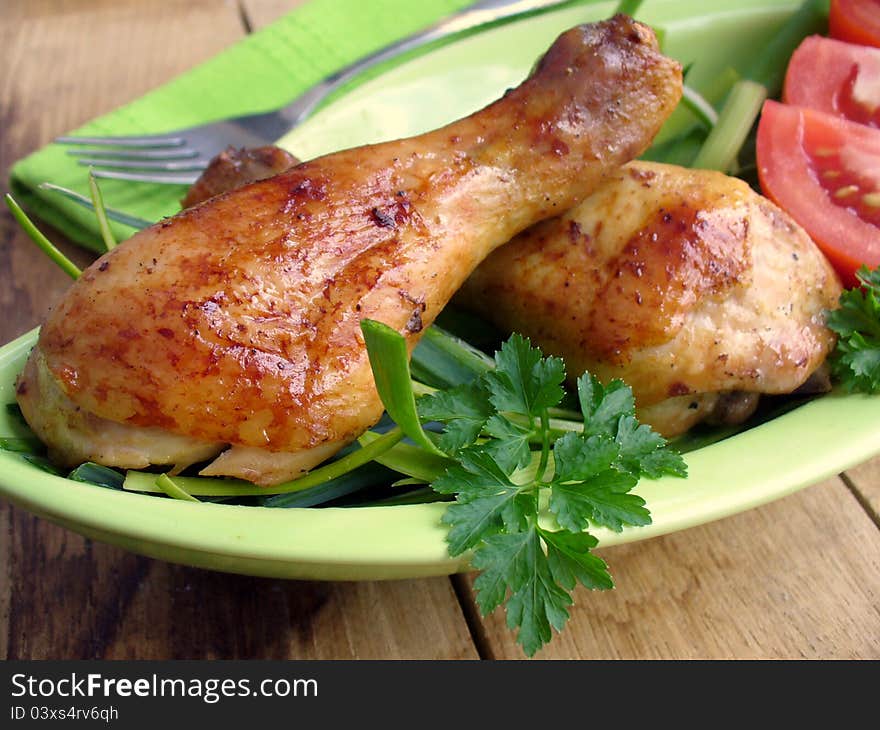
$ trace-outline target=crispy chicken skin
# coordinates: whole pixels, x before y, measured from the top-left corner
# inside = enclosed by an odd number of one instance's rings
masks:
[[[484,256],[525,228],[570,207],[591,192],[606,174],[643,151],[680,98],[680,65],[660,55],[652,31],[622,15],[605,22],[575,28],[560,36],[523,84],[475,115],[419,137],[344,151],[298,165],[282,174],[211,199],[139,233],[89,267],[47,319],[35,351],[74,408],[126,426],[157,428],[192,439],[291,454],[345,444],[376,422],[382,412],[359,327],[361,318],[381,320],[406,335],[410,348]],[[53,418],[39,400],[24,398],[21,406],[31,424]],[[267,477],[251,466],[224,470],[264,484],[283,479],[277,472]],[[25,376],[18,385],[23,394],[36,385]]]
[[[785,214],[741,181],[714,172],[635,162],[613,173],[593,195],[561,217],[536,225],[490,256],[474,273],[456,299],[505,330],[526,333],[546,351],[563,357],[572,377],[588,370],[602,379],[622,378],[633,388],[641,418],[669,437],[679,433],[723,406],[731,420],[747,415],[756,398],[730,396],[730,392],[787,393],[799,388],[824,361],[835,341],[823,322],[823,310],[835,307],[841,287],[834,272],[804,231]]]
[[[210,198],[237,188],[247,183],[263,180],[287,170],[300,162],[297,158],[279,147],[271,145],[261,147],[236,149],[231,146],[212,159],[208,166],[196,182],[187,192],[181,203],[184,209],[198,204]]]

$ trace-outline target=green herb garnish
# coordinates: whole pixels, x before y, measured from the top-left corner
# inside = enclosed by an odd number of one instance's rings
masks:
[[[330,483],[377,459],[401,440],[403,435],[399,427],[382,434],[373,434],[373,438],[365,439],[361,448],[352,449],[335,459],[326,461],[321,465],[292,480],[270,487],[264,487],[238,479],[176,476],[175,484],[191,495],[225,497],[255,497],[302,492]],[[125,490],[156,493],[166,491],[156,484],[156,474],[128,470],[123,486]]]
[[[761,110],[764,99],[777,97],[782,88],[784,74],[790,56],[801,41],[809,35],[824,31],[827,26],[827,0],[804,0],[796,11],[791,14],[772,39],[760,51],[742,75],[729,67],[702,85],[700,98],[690,86],[685,87],[682,102],[696,117],[696,123],[653,147],[644,155],[643,159],[703,169],[710,169],[743,176],[738,159]],[[719,105],[724,100],[720,113],[715,119],[709,104]]]
[[[167,474],[160,474],[155,481],[156,485],[171,498],[197,503],[201,501],[194,497],[185,490],[178,484]]]
[[[728,96],[715,124],[692,164],[693,168],[715,170],[727,173],[735,170],[737,158],[767,96],[767,89],[763,85],[748,79],[743,79],[736,83]]]
[[[578,397],[582,412],[582,424],[577,431],[554,429],[549,413],[564,399],[565,368],[560,358],[546,357],[525,338],[514,334],[494,356],[495,367],[468,383],[421,397],[416,403],[421,422],[438,422],[444,429],[436,444],[453,463],[430,484],[437,493],[456,498],[443,515],[450,555],[457,556],[473,550],[473,566],[482,571],[475,581],[477,603],[484,615],[506,603],[508,625],[517,631],[517,641],[529,657],[551,639],[552,629],[561,630],[568,618],[572,591],[578,583],[595,590],[614,586],[604,561],[591,553],[599,541],[587,531],[592,525],[620,532],[624,527],[648,525],[652,519],[643,499],[631,492],[641,476],[686,475],[686,466],[680,455],[666,448],[666,440],[635,420],[632,390],[618,380],[605,386],[587,373],[578,380]],[[370,358],[378,382],[384,369],[400,367],[398,362]],[[389,328],[366,327],[388,339],[403,337]]]
[[[9,437],[0,437],[0,451],[7,451],[19,453],[25,453],[34,454],[43,449],[43,445],[37,438]]]
[[[110,489],[120,490],[123,488],[124,476],[117,470],[91,462],[85,462],[70,472],[66,477],[71,480],[86,483]]]
[[[843,292],[839,300],[840,308],[827,313],[827,326],[839,336],[836,349],[831,359],[833,373],[844,387],[851,392],[880,393],[880,267],[870,270],[863,265],[855,274],[861,286]]]
[[[643,0],[621,0],[616,7],[613,14],[626,14],[631,16],[634,16],[642,4]]]
[[[107,251],[116,247],[117,243],[109,224],[108,215],[105,209],[103,198],[97,182],[91,169],[89,171],[88,180],[91,199],[104,243]]]
[[[81,275],[80,269],[61,252],[35,225],[11,195],[7,193],[5,197],[6,203],[13,216],[25,232],[49,258],[71,278],[76,279]]]
[[[39,189],[55,193],[72,201],[85,209],[96,212],[96,207],[90,198],[67,188],[46,182],[38,184]],[[108,206],[104,205],[103,209],[107,218],[137,230],[141,230],[150,226],[152,222],[123,212]]]
[[[388,413],[400,427],[404,434],[429,452],[439,453],[433,443],[422,429],[417,415],[409,365],[409,356],[405,339],[394,330],[383,323],[366,319],[361,322],[361,327],[369,357],[371,362],[393,363],[396,367],[373,368],[374,378],[377,390]]]

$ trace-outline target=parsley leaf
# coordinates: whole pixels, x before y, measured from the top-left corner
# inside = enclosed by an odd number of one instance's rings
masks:
[[[620,418],[617,425],[616,442],[619,446],[619,467],[636,476],[644,475],[650,478],[658,478],[665,474],[682,477],[687,476],[687,466],[679,453],[664,448],[668,442],[647,425],[641,424],[632,416],[627,415]]]
[[[423,420],[444,422],[447,426],[438,443],[439,448],[448,453],[453,454],[476,440],[487,421],[494,413],[486,391],[481,382],[470,382],[445,391],[440,391],[420,398],[417,403],[418,414]]]
[[[449,468],[446,473],[432,484],[434,490],[444,494],[457,493],[457,501],[448,507],[441,521],[451,526],[447,537],[450,555],[456,556],[473,547],[488,536],[506,529],[510,532],[518,532],[526,527],[528,514],[536,512],[537,506],[535,496],[524,491],[512,483],[504,472],[487,452],[480,450],[469,450],[459,453],[459,463]]]
[[[485,423],[485,433],[493,438],[484,445],[485,450],[490,453],[499,465],[508,472],[527,466],[531,460],[530,440],[534,434],[533,429],[514,423],[502,415],[496,414]]]
[[[508,625],[517,631],[517,641],[530,656],[552,638],[552,629],[560,630],[569,616],[570,593],[578,583],[592,590],[614,587],[606,563],[590,552],[599,542],[586,531],[595,525],[619,532],[625,527],[651,524],[651,517],[643,499],[631,493],[641,476],[686,475],[686,466],[680,455],[665,448],[667,441],[634,418],[635,404],[631,389],[618,379],[606,385],[586,373],[577,382],[583,422],[580,430],[551,434],[549,411],[563,399],[564,368],[558,358],[545,358],[527,339],[514,335],[496,353],[495,368],[467,386],[455,388],[419,403],[420,415],[447,424],[440,446],[455,449],[458,463],[432,484],[436,491],[457,496],[441,520],[450,527],[447,538],[452,556],[472,549],[474,566],[482,571],[474,582],[477,603],[484,615],[506,603]],[[560,529],[547,531],[538,522],[539,493],[549,492],[548,506]],[[540,451],[532,451],[532,444],[540,444]]]
[[[526,531],[513,534],[494,535],[486,539],[483,548],[475,554],[474,565],[484,572],[475,580],[476,600],[482,612],[488,613],[499,605],[509,590],[506,606],[508,628],[518,629],[517,640],[527,655],[532,655],[552,638],[551,626],[560,632],[569,617],[568,608],[573,602],[569,592],[557,583],[550,568],[550,563],[542,548],[538,531],[533,524]]]
[[[609,469],[583,481],[570,483],[552,482],[550,508],[555,515],[560,526],[572,532],[585,530],[590,523],[620,532],[624,525],[639,526],[651,524],[650,512],[644,507],[645,501],[640,497],[629,493],[639,480],[632,475]]]
[[[554,482],[561,482],[587,479],[609,469],[619,456],[619,448],[616,442],[609,437],[600,435],[585,437],[576,433],[568,433],[555,442],[553,449],[555,467]]]
[[[584,373],[577,381],[578,396],[584,419],[585,433],[592,434],[602,433],[611,435],[615,433],[620,416],[633,416],[635,412],[635,401],[631,390],[622,380],[612,380],[606,388],[601,382],[589,373]]]
[[[589,436],[573,433],[566,434],[556,442],[553,449],[555,472],[549,484],[551,491],[549,506],[560,526],[572,532],[586,530],[590,523],[620,532],[625,525],[640,526],[650,524],[651,518],[642,498],[629,493],[636,485],[642,469],[640,459],[655,453],[672,454],[659,451],[666,442],[646,426],[640,426],[632,416],[620,416],[616,440],[604,434]],[[654,472],[660,471],[657,465],[652,464],[649,469]]]
[[[547,555],[551,572],[559,584],[568,590],[572,590],[578,582],[587,588],[600,590],[613,588],[613,583],[606,562],[589,552],[598,545],[598,540],[587,532],[573,533],[565,530],[555,531],[540,530],[540,533],[547,547]]]
[[[430,485],[437,493],[455,496],[440,520],[449,527],[446,539],[452,557],[471,551],[473,566],[481,571],[474,583],[477,604],[484,615],[505,604],[508,624],[526,654],[531,656],[565,626],[573,600],[570,592],[579,584],[590,589],[608,589],[614,586],[605,562],[591,553],[599,541],[587,531],[598,526],[615,531],[651,523],[651,517],[643,499],[631,491],[642,476],[686,475],[686,466],[680,455],[667,449],[667,441],[636,420],[633,391],[620,380],[605,385],[587,373],[576,381],[583,420],[560,419],[554,411],[564,396],[565,367],[559,358],[546,357],[525,338],[515,334],[495,353],[495,368],[478,375],[469,383],[421,397],[416,404],[419,420],[444,425],[437,445],[454,463]],[[559,529],[546,529],[541,509],[548,508]],[[409,402],[406,392],[397,400]]]
[[[487,373],[484,377],[491,393],[491,402],[499,412],[506,411],[530,417],[538,417],[542,410],[557,405],[564,395],[562,384],[565,378],[565,368],[562,359],[554,357],[543,358],[540,350],[531,347],[529,339],[515,334],[504,343],[495,357],[496,369]]]
[[[827,313],[827,326],[839,336],[835,352],[831,358],[832,370],[844,387],[851,391],[873,394],[880,393],[880,266],[872,271],[863,265],[855,274],[862,287],[844,291],[839,298],[840,308]]]

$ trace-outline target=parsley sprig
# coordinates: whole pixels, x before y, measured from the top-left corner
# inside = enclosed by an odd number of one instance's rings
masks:
[[[441,519],[449,528],[447,539],[449,552],[453,557],[472,551],[472,565],[482,573],[475,579],[476,601],[484,615],[506,603],[507,622],[526,654],[531,656],[552,638],[552,629],[561,630],[568,619],[577,583],[594,590],[614,587],[606,562],[592,553],[599,541],[588,530],[595,526],[619,532],[625,527],[649,525],[652,519],[643,499],[632,492],[641,477],[686,476],[686,466],[680,455],[666,448],[665,440],[635,418],[632,390],[619,380],[605,386],[588,373],[577,380],[577,392],[583,416],[579,430],[557,428],[551,414],[564,398],[565,364],[557,357],[546,357],[523,336],[512,335],[495,355],[493,368],[465,384],[423,396],[415,402],[420,422],[438,424],[442,429],[433,441],[453,462],[430,486],[438,493],[455,497]],[[375,339],[401,337],[389,328],[365,322],[364,331],[372,352],[380,351]],[[410,381],[406,362],[370,359],[375,371],[397,370],[399,385]],[[406,399],[387,393],[389,378],[383,373],[375,378],[384,402],[398,404]]]
[[[861,286],[842,292],[839,301],[839,308],[827,313],[827,324],[839,337],[836,349],[831,359],[832,369],[838,380],[848,391],[875,394],[880,392],[880,267],[870,270],[863,265],[855,274]]]

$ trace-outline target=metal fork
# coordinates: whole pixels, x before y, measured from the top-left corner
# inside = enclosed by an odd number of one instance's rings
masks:
[[[59,137],[55,141],[62,144],[91,146],[87,149],[68,150],[81,164],[93,167],[95,176],[99,177],[167,184],[192,184],[216,154],[229,147],[251,147],[272,143],[310,116],[320,102],[332,92],[367,69],[420,46],[487,23],[566,3],[573,0],[480,0],[424,30],[381,49],[330,75],[281,109],[269,112],[242,116],[161,134],[127,136]]]

